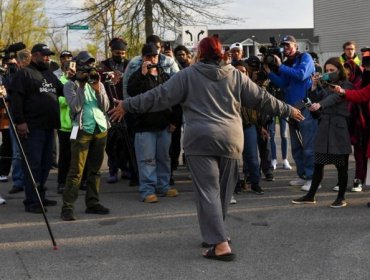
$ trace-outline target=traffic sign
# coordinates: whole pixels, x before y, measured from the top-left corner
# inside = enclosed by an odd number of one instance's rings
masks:
[[[206,26],[182,26],[182,44],[188,48],[193,48],[197,46],[199,41],[208,36],[208,27]]]
[[[68,29],[71,30],[88,30],[89,28],[89,26],[87,25],[68,25]]]

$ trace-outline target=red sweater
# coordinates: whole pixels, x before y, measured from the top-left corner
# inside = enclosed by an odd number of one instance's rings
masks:
[[[345,96],[346,100],[351,101],[357,103],[365,102],[369,102],[370,100],[370,84],[365,87],[361,89],[355,90],[345,90]],[[370,137],[367,146],[367,157],[370,158]]]
[[[365,87],[361,89],[355,90],[345,90],[345,96],[346,100],[351,101],[357,103],[366,102],[370,101],[370,84]]]

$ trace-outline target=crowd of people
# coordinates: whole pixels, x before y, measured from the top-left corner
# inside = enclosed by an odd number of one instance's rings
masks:
[[[307,194],[291,202],[295,204],[316,203],[315,195],[323,178],[324,165],[334,164],[338,171],[338,184],[332,189],[339,192],[331,207],[338,208],[346,206],[345,194],[348,182],[348,161],[353,145],[356,164],[356,173],[351,191],[361,191],[365,181],[370,148],[368,136],[370,88],[370,48],[362,49],[362,59],[355,53],[356,42],[345,42],[342,56],[328,59],[322,69],[315,54],[298,51],[296,39],[290,35],[284,36],[280,42],[283,49],[281,58],[275,54],[244,57],[243,44],[236,42],[225,50],[216,35],[200,41],[196,54],[192,54],[185,46],[165,47],[157,35],[149,35],[141,50],[141,55],[128,60],[126,56],[128,45],[122,38],[113,38],[109,44],[111,56],[99,63],[89,51],[81,51],[76,55],[67,50],[59,53],[60,63],[50,62],[55,53],[42,43],[3,58],[2,89],[1,127],[2,141],[0,152],[0,181],[8,181],[10,170],[13,184],[9,194],[25,191],[24,207],[26,212],[41,213],[58,202],[47,198],[46,184],[56,148],[59,147],[57,192],[62,195],[61,220],[76,221],[74,206],[80,189],[85,190],[86,214],[108,215],[111,210],[101,204],[99,193],[103,158],[107,154],[109,173],[107,183],[116,184],[120,177],[130,179],[130,186],[138,186],[139,200],[145,203],[158,203],[161,197],[177,197],[179,193],[175,186],[174,170],[178,167],[181,150],[193,183],[199,223],[204,247],[209,248],[203,254],[206,258],[229,261],[235,258],[230,246],[230,235],[224,226],[229,203],[237,203],[233,194],[248,189],[259,195],[265,194],[259,183],[263,175],[267,181],[273,181],[275,168],[292,169],[288,156],[288,131],[297,177],[288,182],[292,186],[300,186]],[[274,136],[277,119],[280,125],[282,163],[278,163]],[[14,124],[5,117],[5,105],[9,108]],[[0,196],[0,205],[6,201]],[[27,160],[22,159],[22,149]]]

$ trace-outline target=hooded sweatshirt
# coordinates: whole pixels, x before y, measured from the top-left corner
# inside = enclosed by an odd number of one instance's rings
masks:
[[[218,156],[236,159],[241,158],[243,146],[243,132],[241,116],[241,106],[258,109],[263,113],[276,114],[285,117],[289,116],[291,111],[289,106],[273,97],[265,90],[259,87],[247,77],[230,65],[221,66],[199,62],[177,73],[165,83],[145,93],[123,101],[124,110],[133,113],[137,113],[161,111],[177,104],[182,105],[185,122],[184,136],[183,143],[185,154],[193,156]]]

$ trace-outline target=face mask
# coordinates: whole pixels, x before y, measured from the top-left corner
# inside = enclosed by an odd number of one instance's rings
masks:
[[[332,73],[327,72],[322,75],[321,79],[328,82],[335,82],[339,80],[339,75],[338,71],[334,71],[336,72],[330,72]]]
[[[122,59],[123,61],[122,56],[118,55],[119,56],[115,56],[113,55],[112,57],[113,61],[119,64],[122,63]]]

